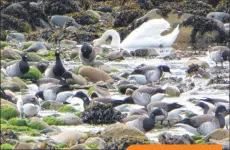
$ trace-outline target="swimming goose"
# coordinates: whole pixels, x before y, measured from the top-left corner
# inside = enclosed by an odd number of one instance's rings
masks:
[[[131,74],[141,74],[145,75],[146,79],[148,83],[152,83],[158,81],[162,76],[164,71],[165,72],[171,73],[170,68],[168,66],[164,65],[159,65],[158,67],[152,66],[146,66],[140,67],[134,70]]]
[[[45,74],[44,72],[46,78],[55,78],[60,79],[64,72],[66,71],[61,61],[60,56],[60,52],[58,51],[55,52],[56,60],[55,65],[50,68],[47,68],[45,72]]]
[[[223,67],[223,62],[226,61],[230,61],[230,49],[228,47],[222,46],[216,46],[212,47],[208,49],[209,51],[209,55],[212,61],[214,61],[216,64],[217,67],[217,63],[220,62],[222,67]]]
[[[22,55],[22,57],[21,61],[15,63],[7,67],[6,66],[6,71],[7,75],[9,75],[11,77],[21,77],[26,73],[29,71],[29,65],[27,61],[27,57],[26,55]]]
[[[154,89],[156,88],[146,87],[142,87],[138,89],[133,92],[131,98],[132,96],[132,98],[136,105],[137,104],[143,106],[147,107],[146,106],[151,102],[151,97],[156,94],[159,93],[163,93],[166,91],[161,88],[158,88]]]
[[[165,31],[170,29],[170,25],[166,20],[162,19],[153,19],[144,23],[139,27],[137,28],[132,32],[120,43],[121,42],[119,34],[116,30],[111,29],[106,31],[100,38],[93,41],[93,45],[96,46],[105,46],[113,48],[132,50],[153,47],[161,47],[159,46],[167,47],[171,47],[174,42],[176,39],[179,33],[179,25],[175,28],[173,32],[164,36],[161,36],[161,33]],[[110,45],[103,45],[109,37],[113,37]]]
[[[95,59],[96,57],[96,53],[95,51],[89,44],[85,43],[81,46],[81,48],[79,56],[80,59],[83,64],[84,65],[88,65],[93,66],[94,64]]]
[[[224,106],[220,105],[221,106],[218,106],[216,110],[215,115],[207,115],[196,116],[189,119],[190,118],[185,118],[184,120],[180,121],[180,122],[177,126],[185,128],[186,130],[195,129],[196,129],[197,132],[202,135],[206,135],[219,128],[223,128],[225,125],[225,120],[223,116],[222,116],[220,112],[225,111],[226,111],[226,108]]]
[[[52,101],[56,100],[57,96],[57,94],[63,91],[73,90],[72,89],[69,85],[60,85],[62,86],[58,85],[53,85],[51,86],[46,89],[42,91],[37,92],[36,95],[38,97],[42,99],[43,100],[54,100]]]
[[[156,116],[163,115],[164,115],[164,114],[161,109],[154,109],[149,116],[150,117],[146,117],[144,116],[132,121],[127,122],[125,123],[129,126],[132,126],[138,129],[143,132],[147,132],[152,130],[155,126],[155,120]]]
[[[17,107],[20,113],[21,118],[22,117],[26,116],[31,117],[36,115],[40,110],[40,104],[39,100],[36,96],[28,94],[28,95],[23,96],[23,97],[18,99],[17,103]]]

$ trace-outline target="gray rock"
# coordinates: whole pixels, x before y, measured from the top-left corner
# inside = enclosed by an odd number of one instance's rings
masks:
[[[81,118],[73,114],[65,114],[60,116],[56,119],[58,119],[63,120],[66,126],[67,125],[78,125],[83,124],[83,122]]]
[[[105,149],[106,145],[106,142],[102,139],[98,137],[90,137],[92,138],[88,138],[85,142],[86,146],[88,144],[97,144],[97,146],[98,144],[97,149]]]
[[[169,133],[165,133],[167,132],[160,134],[158,138],[159,142],[162,144],[194,144],[195,142],[193,138],[186,134],[184,135],[173,135]]]
[[[26,40],[25,36],[21,33],[11,33],[6,36],[6,41],[16,40],[17,41],[21,42],[25,42]]]
[[[206,17],[209,18],[215,19],[220,21],[224,23],[226,23],[230,21],[230,14],[223,12],[210,12],[209,15],[208,13]]]
[[[57,134],[59,135],[55,135],[51,138],[55,141],[54,142],[58,143],[62,143],[69,144],[71,142],[77,143],[80,139],[86,139],[87,137],[88,136],[84,133],[77,131],[64,131],[64,132]]]
[[[73,25],[73,26],[77,26],[77,25],[76,21],[72,18],[67,16],[57,15],[55,15],[51,17],[51,22],[55,25],[61,27],[59,28],[63,28],[66,23],[68,23],[69,25],[69,23]]]

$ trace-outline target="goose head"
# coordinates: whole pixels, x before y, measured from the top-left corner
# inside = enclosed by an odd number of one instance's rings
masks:
[[[158,108],[154,109],[153,110],[150,114],[149,117],[151,118],[155,118],[157,116],[161,116],[161,115],[165,116],[164,112],[160,109]]]
[[[22,57],[22,61],[27,61],[28,60],[26,55],[23,55]]]
[[[93,49],[92,48],[89,44],[85,43],[84,43],[81,48],[81,52],[83,56],[83,57],[88,58],[89,58],[91,53],[92,53]]]
[[[43,101],[44,99],[43,91],[40,91],[38,92],[34,95],[38,98],[41,98]]]
[[[55,54],[56,57],[59,57],[60,55],[60,51],[56,51]]]
[[[170,73],[171,75],[171,72],[169,67],[165,65],[161,65],[157,67],[161,70],[161,71]]]
[[[210,109],[208,105],[203,102],[199,102],[194,106],[198,106],[205,110],[206,109]]]
[[[167,105],[167,110],[166,108],[167,112],[168,112],[172,111],[171,110],[183,107],[183,105],[179,104],[175,102],[176,103],[172,103]]]
[[[84,102],[84,107],[88,106],[90,102],[90,101],[88,97],[84,92],[80,91],[79,91],[73,96],[76,97],[81,98]]]

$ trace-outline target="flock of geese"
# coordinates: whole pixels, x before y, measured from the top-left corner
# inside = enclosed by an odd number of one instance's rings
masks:
[[[17,107],[22,117],[31,117],[37,115],[41,109],[41,102],[50,100],[71,105],[79,104],[80,111],[83,111],[92,102],[111,103],[116,108],[124,104],[136,104],[141,106],[143,108],[130,110],[129,115],[120,121],[130,126],[133,126],[143,132],[151,131],[155,126],[156,122],[161,122],[162,125],[166,123],[169,127],[173,126],[185,128],[185,129],[194,134],[206,135],[220,128],[229,127],[229,100],[206,98],[199,100],[196,105],[203,109],[203,115],[195,115],[190,118],[185,118],[181,117],[181,113],[186,113],[187,111],[185,107],[178,103],[167,103],[162,101],[170,90],[166,87],[158,87],[154,88],[149,86],[142,86],[144,85],[153,84],[159,82],[163,75],[163,73],[171,73],[169,66],[163,65],[156,66],[150,65],[144,65],[136,67],[129,75],[127,79],[124,83],[131,83],[130,81],[134,78],[138,78],[136,84],[141,86],[137,89],[129,96],[127,96],[123,99],[100,97],[91,98],[81,90],[75,90],[67,84],[66,79],[71,78],[78,84],[84,85],[87,81],[85,79],[78,76],[64,67],[60,58],[60,52],[56,50],[55,54],[56,60],[54,65],[48,67],[44,72],[44,78],[38,80],[36,83],[40,90],[35,94],[29,94],[21,96],[21,98],[17,100]],[[81,46],[79,57],[83,65],[93,66],[96,58],[95,46],[104,46],[106,39],[110,36],[112,36],[112,42],[108,47],[120,49],[155,46],[163,45],[163,47],[171,46],[174,42],[179,32],[179,26],[175,28],[173,32],[165,36],[160,35],[162,32],[170,28],[169,23],[163,19],[154,19],[145,23],[135,30],[121,43],[119,34],[114,30],[109,30],[104,33],[102,37],[93,41],[93,47],[89,44],[85,43]],[[26,53],[24,54],[21,60],[3,69],[5,74],[11,77],[21,77],[28,72],[30,67],[27,61]],[[227,47],[221,46],[210,47],[209,51],[210,59],[216,63],[222,63],[230,60],[230,51]],[[1,94],[7,99],[12,101],[5,91],[1,89]]]

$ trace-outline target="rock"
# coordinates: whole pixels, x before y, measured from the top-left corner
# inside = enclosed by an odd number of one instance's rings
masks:
[[[19,32],[28,32],[30,29],[30,27],[28,23],[20,19],[18,19],[12,16],[4,14],[1,14],[0,27],[3,30],[15,30]],[[1,38],[3,40],[7,39],[5,38],[7,37],[2,37],[4,35],[1,35]],[[4,34],[4,32],[1,32],[1,34]]]
[[[103,82],[109,81],[113,80],[112,79],[107,73],[97,68],[94,68],[90,66],[82,66],[84,67],[80,68],[78,73],[82,76],[89,79],[90,81],[95,83],[99,81],[105,81]]]
[[[16,40],[17,41],[21,42],[25,42],[26,40],[25,36],[21,33],[11,33],[6,36],[6,41]]]
[[[124,116],[122,113],[114,109],[111,103],[106,104],[102,103],[94,102],[92,103],[90,103],[90,105],[88,109],[87,109],[83,112],[81,117],[84,123],[95,124],[108,124],[115,123],[125,117]]]
[[[96,149],[105,149],[106,145],[106,142],[102,139],[98,137],[90,137],[92,138],[88,138],[85,142],[86,145],[90,144],[94,144],[97,145]]]
[[[134,90],[138,89],[138,87],[132,84],[120,84],[122,85],[118,86],[118,90],[121,94],[125,94],[127,89],[131,89]]]
[[[92,149],[90,148],[84,144],[78,144],[76,145],[75,145],[69,148],[70,149],[79,150],[88,149]]]
[[[81,8],[80,8],[78,3],[76,1],[72,0],[58,0],[60,1],[52,0],[42,0],[42,6],[44,10],[45,14],[50,15],[62,15],[70,13],[77,12],[81,11]]]
[[[27,52],[36,52],[41,49],[47,49],[47,48],[44,42],[36,42],[32,44],[30,46],[23,51]]]
[[[206,16],[210,11],[211,13],[212,8],[211,6],[201,1],[197,1],[191,0],[193,1],[185,1],[185,3],[183,7],[183,12],[185,13],[189,13],[195,15],[202,16]]]
[[[165,89],[166,93],[167,94],[172,97],[176,97],[180,96],[180,89],[179,91],[178,87],[171,85],[167,85],[167,84],[162,88]]]
[[[27,57],[28,61],[36,62],[40,62],[43,61],[43,58],[35,53],[27,53]]]
[[[1,101],[0,102],[1,106],[8,106],[16,110],[17,110],[17,108],[16,104],[13,103],[7,100],[1,99],[0,98]]]
[[[34,67],[30,67],[29,71],[21,77],[23,78],[21,79],[24,79],[37,80],[43,77],[42,73],[36,68]]]
[[[230,20],[230,14],[223,12],[210,12],[209,15],[208,13],[206,17],[209,18],[215,19],[220,21],[224,23],[228,23]]]
[[[195,142],[193,138],[186,134],[182,135],[173,135],[169,133],[163,133],[159,135],[158,139],[161,144],[195,144]]]
[[[66,16],[62,15],[64,16],[60,15],[55,15],[51,17],[51,22],[55,25],[61,28],[66,28],[67,26],[71,26],[71,25],[75,26],[79,26],[78,25],[75,20],[71,17]]]
[[[229,141],[230,139],[228,138],[230,137],[226,138],[222,140],[210,140],[210,144],[217,144],[222,145],[222,149],[225,150],[229,150],[229,145],[230,147]]]
[[[58,119],[63,120],[66,126],[67,125],[78,125],[83,124],[83,122],[81,118],[73,114],[65,114],[60,116],[56,119]]]
[[[11,90],[12,91],[20,91],[21,89],[20,90],[20,85],[17,83],[10,81],[6,81],[8,82],[1,83],[1,87],[7,89]]]
[[[101,6],[97,8],[97,11],[106,12],[104,13],[109,12],[111,13],[112,12],[112,8],[108,6]]]
[[[4,58],[12,59],[16,60],[21,58],[20,54],[13,50],[8,49],[4,49],[6,50],[1,51],[1,56]]]
[[[59,108],[64,104],[54,101],[43,101],[45,102],[41,103],[41,108],[43,109],[56,110],[56,111],[60,109]]]
[[[221,129],[217,129],[212,132],[204,137],[203,140],[205,141],[209,141],[209,139],[218,140],[222,140],[229,137],[230,133],[230,131],[225,129],[219,128]]]
[[[105,57],[111,61],[113,60],[120,59],[124,59],[124,57],[131,57],[131,53],[130,55],[129,52],[125,50],[121,50],[123,51],[113,51],[108,53]]]
[[[143,15],[143,11],[135,10],[123,10],[125,11],[121,11],[116,14],[115,21],[113,27],[122,27],[127,26],[131,23],[136,19]]]
[[[33,123],[38,123],[42,125],[45,129],[50,128],[50,126],[42,120],[40,118],[36,117],[32,117],[31,119],[30,117],[30,124]]]
[[[4,119],[8,120],[12,118],[20,116],[19,115],[19,114],[18,110],[13,107],[6,105],[5,106],[1,106],[0,112],[2,120],[3,119]]]
[[[111,138],[109,137],[116,139],[121,139],[127,136],[130,137],[143,137],[143,139],[147,139],[147,138],[144,133],[143,133],[137,129],[133,127],[128,126],[124,124],[114,124],[107,126],[104,130],[103,132],[102,130],[101,136],[105,138]]]
[[[81,139],[86,139],[87,137],[88,136],[84,133],[77,131],[66,131],[59,133],[59,134],[52,137],[53,140],[57,143],[62,143],[69,144],[71,142],[76,143]]]
[[[22,78],[17,77],[13,77],[12,81],[18,84],[21,89],[26,89],[27,87],[26,83],[25,83],[20,79]]]
[[[209,64],[207,62],[203,61],[202,61],[197,58],[191,57],[193,58],[190,58],[187,62],[186,61],[184,65],[187,67],[193,64],[195,65],[199,65],[201,68],[205,69],[210,68]]]
[[[92,10],[88,10],[84,12],[77,13],[72,16],[78,24],[85,25],[95,24],[99,22],[100,17],[101,16],[94,11]]]

